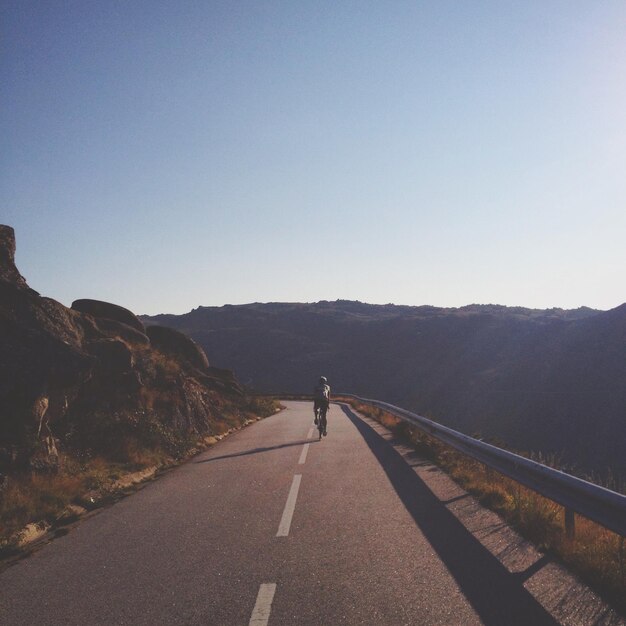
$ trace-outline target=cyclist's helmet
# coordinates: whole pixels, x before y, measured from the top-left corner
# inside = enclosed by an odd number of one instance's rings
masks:
[[[328,382],[326,377],[325,376],[321,376],[319,380],[320,383],[326,384]]]

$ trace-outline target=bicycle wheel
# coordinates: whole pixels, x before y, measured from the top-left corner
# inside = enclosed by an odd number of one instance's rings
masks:
[[[327,409],[321,407],[319,417],[318,432],[319,430],[319,440],[325,435],[327,426]]]

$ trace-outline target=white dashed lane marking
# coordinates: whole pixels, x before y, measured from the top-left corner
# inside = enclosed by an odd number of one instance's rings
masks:
[[[299,463],[301,465],[305,463],[308,451],[310,444],[308,443],[303,446],[303,448],[300,456]]]
[[[299,464],[301,465],[305,463],[310,445],[309,443],[305,443],[303,447],[299,460]],[[311,439],[313,435],[314,429],[312,426],[308,433],[307,438],[307,439]]]
[[[276,537],[284,537],[288,536],[293,515],[295,508],[298,493],[302,476],[301,474],[295,474],[293,480],[277,533]]]
[[[271,606],[277,586],[275,583],[265,583],[260,585],[260,587],[252,614],[249,622],[249,626],[267,626],[269,619],[271,610]]]
[[[249,622],[249,626],[267,626],[270,616],[272,604],[277,585],[274,583],[263,583],[260,587],[252,614]],[[302,476],[300,473],[294,476],[276,537],[284,537],[288,536],[294,512]],[[306,443],[303,447],[299,460],[299,464],[305,464],[310,444]],[[311,439],[315,430],[312,426],[307,434],[307,439]]]

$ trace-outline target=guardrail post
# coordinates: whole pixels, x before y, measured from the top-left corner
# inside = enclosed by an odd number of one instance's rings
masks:
[[[575,538],[575,515],[573,510],[566,507],[564,510],[565,512],[565,527],[566,537],[571,540]]]

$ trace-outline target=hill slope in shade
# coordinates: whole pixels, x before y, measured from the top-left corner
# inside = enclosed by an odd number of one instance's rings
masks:
[[[262,391],[309,392],[320,374],[328,376],[335,391],[345,391],[390,402],[432,417],[464,432],[499,439],[512,448],[560,455],[562,461],[588,471],[626,473],[626,304],[604,313],[587,308],[538,310],[490,305],[472,305],[456,309],[365,304],[360,302],[341,301],[310,304],[277,303],[198,308],[184,315],[162,315],[141,318],[148,324],[156,323],[185,331],[222,364],[237,371],[244,384]]]
[[[191,339],[172,329],[153,326],[148,330],[132,312],[113,304],[92,300],[78,300],[69,308],[32,290],[14,265],[15,239],[13,229],[0,224],[0,474],[23,470],[58,471],[63,452],[82,460],[95,454],[116,460],[137,456],[133,451],[164,449],[168,454],[177,455],[185,451],[193,437],[224,431],[243,422],[248,400],[231,372],[210,366],[204,352]]]

